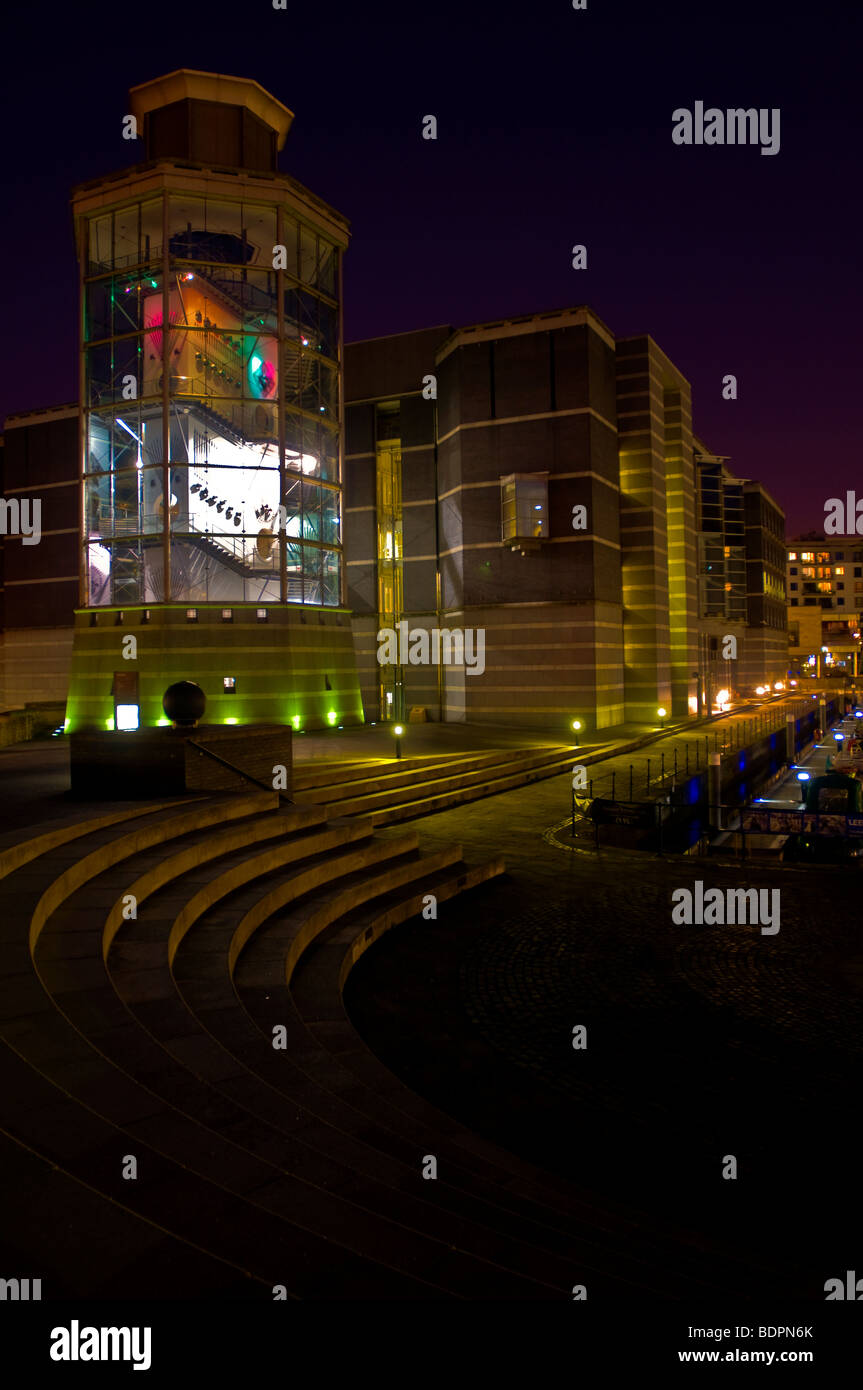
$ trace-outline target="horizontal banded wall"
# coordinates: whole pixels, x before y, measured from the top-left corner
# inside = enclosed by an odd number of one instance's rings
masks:
[[[114,713],[114,675],[138,672],[141,726],[151,726],[163,719],[162,694],[173,681],[192,680],[202,687],[207,698],[205,724],[291,724],[296,730],[362,724],[363,716],[349,616],[344,610],[265,606],[266,620],[258,620],[255,606],[234,605],[230,610],[199,604],[192,622],[185,607],[84,610],[75,613],[75,637],[67,715],[70,731],[107,728]],[[136,657],[124,660],[124,637],[136,638]],[[224,693],[225,677],[236,680],[236,694]]]

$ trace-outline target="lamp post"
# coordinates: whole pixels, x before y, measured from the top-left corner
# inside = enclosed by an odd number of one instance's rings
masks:
[[[404,733],[404,727],[400,724],[396,724],[393,730],[396,742],[396,759],[401,759],[401,739]]]
[[[571,722],[571,728],[576,737],[576,741],[573,747],[578,747],[578,737],[584,725],[580,719],[573,719]]]
[[[660,720],[660,725],[661,729],[664,729],[667,712],[664,707],[660,706],[657,710],[657,714]]]

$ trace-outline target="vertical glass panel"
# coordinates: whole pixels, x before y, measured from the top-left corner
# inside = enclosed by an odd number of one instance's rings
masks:
[[[340,555],[336,552],[326,550],[323,554],[322,587],[322,603],[331,606],[338,606],[340,602]]]
[[[204,199],[183,195],[172,194],[169,199],[168,212],[169,255],[192,259],[199,257],[202,240],[206,241],[206,222]]]
[[[110,336],[113,310],[113,282],[109,277],[88,283],[85,288],[85,334],[88,341],[99,340]]]
[[[322,569],[323,551],[306,544],[303,548],[302,566],[303,570],[303,601],[307,604],[321,605],[322,601]]]
[[[245,265],[249,257],[243,234],[242,204],[208,198],[206,202],[206,230],[221,253],[217,260]]]
[[[314,285],[317,281],[317,236],[302,224],[300,230],[300,241],[299,278],[305,284]]]
[[[300,232],[298,223],[295,217],[288,211],[283,211],[282,222],[281,243],[285,246],[286,256],[285,273],[294,279],[298,278],[298,269]]]
[[[141,209],[141,259],[145,262],[156,261],[162,257],[163,251],[162,199],[158,198],[142,204]]]
[[[322,292],[335,298],[337,292],[338,252],[336,247],[320,239],[320,261],[318,275],[318,285]]]
[[[136,204],[130,207],[117,210],[114,214],[114,267],[121,268],[136,264],[139,260],[139,206]]]
[[[88,268],[90,273],[97,273],[101,270],[110,268],[113,262],[112,245],[112,218],[110,214],[90,218],[88,224],[89,241],[88,254]]]
[[[272,268],[273,248],[277,242],[277,225],[275,208],[251,204],[243,204],[243,222],[248,254],[248,264]]]

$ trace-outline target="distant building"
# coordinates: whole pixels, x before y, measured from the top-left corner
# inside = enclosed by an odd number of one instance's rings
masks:
[[[814,531],[787,541],[788,634],[790,659],[794,675],[802,676],[846,675],[856,677],[863,674],[861,659],[861,614],[863,610],[863,540],[858,536],[833,536],[825,538],[823,532]]]

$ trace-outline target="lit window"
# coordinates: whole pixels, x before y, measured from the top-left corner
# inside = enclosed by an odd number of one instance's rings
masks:
[[[501,479],[502,537],[504,541],[547,538],[549,534],[548,523],[548,483],[546,474],[513,474]]]
[[[800,556],[801,560],[805,562],[812,562],[814,559],[814,552],[802,552]]]
[[[222,621],[231,622],[233,616],[232,609],[228,608],[229,609],[221,609],[221,615]]]
[[[198,614],[196,609],[190,608],[186,610],[186,615],[187,621],[197,621]]]
[[[833,573],[837,576],[844,576],[845,572],[845,568],[844,565],[836,565]]]
[[[794,561],[798,559],[798,556],[797,552],[789,552],[788,557],[788,561]]]
[[[223,689],[225,694],[230,694],[232,695],[236,693],[236,678],[227,676],[223,678]]]
[[[263,608],[258,608],[256,611],[256,617],[259,622],[267,621],[268,614],[267,609]]]

